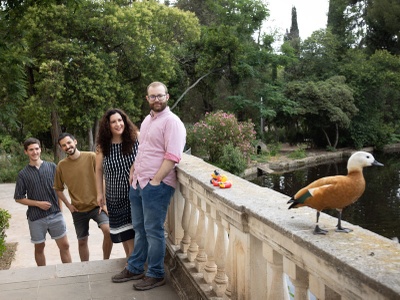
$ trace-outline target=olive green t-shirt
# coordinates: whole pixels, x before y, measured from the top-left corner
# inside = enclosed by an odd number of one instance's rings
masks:
[[[96,180],[95,171],[95,158],[96,156],[94,152],[89,152],[81,151],[79,156],[75,161],[67,157],[60,161],[57,166],[54,182],[54,190],[63,191],[65,185],[68,189],[69,195],[71,199],[71,203],[81,212],[86,212],[98,207],[97,200]]]

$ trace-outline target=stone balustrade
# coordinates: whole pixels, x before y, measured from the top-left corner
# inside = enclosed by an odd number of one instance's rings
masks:
[[[303,208],[288,210],[287,202],[290,197],[266,188],[255,185],[239,177],[226,173],[233,186],[228,189],[221,189],[210,184],[211,175],[215,167],[194,156],[185,154],[177,169],[179,185],[171,202],[166,224],[170,276],[183,297],[190,299],[264,299],[270,300],[291,299],[400,299],[400,244],[357,226],[344,222],[345,226],[354,230],[350,234],[334,232],[337,219],[321,213],[320,226],[330,232],[324,236],[313,234],[317,212],[309,208]]]

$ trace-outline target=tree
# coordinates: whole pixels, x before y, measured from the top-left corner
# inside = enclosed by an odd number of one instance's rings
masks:
[[[194,105],[205,112],[221,109],[232,111],[234,107],[230,101],[233,97],[239,101],[259,102],[259,98],[256,93],[261,81],[265,77],[264,73],[272,74],[270,65],[272,55],[269,40],[263,36],[261,40],[266,41],[265,45],[256,44],[253,37],[256,31],[260,30],[263,21],[268,15],[268,10],[261,0],[251,1],[247,0],[233,1],[214,1],[206,0],[199,5],[198,1],[176,1],[177,7],[194,11],[202,23],[202,32],[200,41],[192,46],[192,56],[186,60],[183,68],[187,73],[190,81],[186,83],[186,87],[192,86],[197,81],[197,86],[190,91],[191,102],[188,106],[188,111],[192,110]],[[250,112],[245,110],[239,111],[235,110],[240,120],[244,120]],[[198,114],[193,114],[193,119],[198,120]],[[198,78],[203,78],[200,82]]]
[[[312,33],[312,35],[303,42],[301,46],[301,57],[288,66],[285,71],[286,81],[299,80],[311,80],[315,81],[324,80],[338,74],[338,69],[342,58],[341,49],[341,44],[336,35],[333,35],[329,29],[325,30],[321,29]]]
[[[358,110],[354,104],[353,92],[345,82],[345,78],[340,76],[334,76],[325,81],[311,82],[292,82],[288,84],[286,93],[288,97],[299,104],[299,115],[303,117],[302,120],[310,131],[322,131],[326,140],[328,147],[333,148],[337,147],[339,140],[339,129],[348,129],[350,125],[352,117],[356,114]]]
[[[146,87],[152,80],[159,80],[167,83],[175,78],[178,64],[175,55],[177,47],[183,51],[185,43],[195,41],[200,35],[197,19],[191,14],[153,2],[136,2],[129,6],[121,7],[111,2],[100,2],[84,1],[79,7],[66,5],[30,6],[17,26],[27,42],[28,50],[27,55],[33,61],[27,70],[29,85],[29,100],[22,108],[22,123],[31,125],[28,130],[33,134],[53,128],[62,128],[80,136],[88,134],[88,141],[94,141],[93,132],[97,120],[109,107],[119,107],[125,110],[134,121],[142,120],[144,113],[141,109]],[[57,66],[57,73],[52,66]],[[57,131],[52,131],[55,136]]]
[[[366,19],[369,29],[367,33],[366,42],[371,54],[378,50],[386,50],[393,54],[400,54],[400,43],[399,39],[400,33],[400,3],[396,0],[369,0],[367,8],[367,15]]]
[[[292,18],[291,23],[290,32],[285,31],[287,32],[286,33],[284,37],[284,41],[288,41],[291,46],[295,49],[297,55],[301,54],[300,53],[300,39],[299,30],[297,22],[297,12],[295,6],[293,6],[292,9]]]
[[[367,145],[373,145],[380,148],[384,145],[391,142],[396,141],[395,136],[400,134],[400,130],[398,120],[400,116],[399,111],[399,105],[400,101],[399,88],[400,60],[399,56],[392,55],[387,51],[378,51],[373,55],[369,57],[364,51],[358,49],[354,49],[348,52],[341,66],[341,74],[345,75],[348,79],[348,83],[354,92],[355,103],[360,112],[353,119],[350,127],[351,141],[355,147],[360,148]]]

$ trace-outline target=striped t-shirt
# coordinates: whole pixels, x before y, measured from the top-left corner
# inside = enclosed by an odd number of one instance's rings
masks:
[[[44,201],[49,201],[52,205],[48,210],[43,210],[35,206],[28,206],[27,216],[31,222],[45,217],[54,213],[61,212],[58,203],[58,198],[53,187],[54,178],[56,167],[55,163],[43,161],[39,169],[34,166],[28,165],[23,168],[18,174],[15,190],[14,199],[17,200],[26,198],[31,200]]]

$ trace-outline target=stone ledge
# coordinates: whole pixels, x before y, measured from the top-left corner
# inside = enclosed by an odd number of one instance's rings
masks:
[[[339,162],[343,159],[348,158],[357,150],[353,149],[345,148],[334,152],[322,151],[309,152],[306,158],[298,159],[290,159],[285,156],[284,158],[269,162],[264,164],[261,164],[257,167],[262,171],[268,173],[275,173],[291,171],[298,169],[306,168],[330,161]],[[396,144],[389,146],[383,150],[387,151],[389,150],[393,151],[400,149],[400,144]],[[367,147],[360,150],[369,152],[373,152],[373,147]]]

